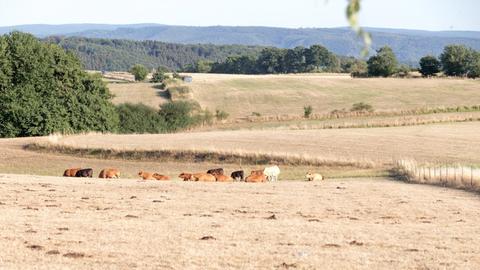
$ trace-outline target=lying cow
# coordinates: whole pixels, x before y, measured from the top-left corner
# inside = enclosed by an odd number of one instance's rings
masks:
[[[178,177],[182,179],[184,180],[182,181],[192,181],[192,174],[190,173],[181,173]]]
[[[109,168],[108,169],[104,169],[100,172],[99,177],[100,178],[118,178],[120,177],[120,173],[117,169]]]
[[[308,182],[309,181],[319,181],[323,180],[323,176],[317,173],[315,173],[307,172],[305,176]]]
[[[88,177],[92,178],[93,176],[93,169],[89,168],[85,169],[82,169],[77,171],[75,175],[75,177]]]
[[[224,172],[223,168],[218,168],[216,169],[211,169],[207,171],[207,174],[218,175],[223,175],[224,173]]]
[[[233,182],[233,178],[229,176],[223,175],[223,174],[221,175],[214,175],[214,178],[215,176],[217,182]]]
[[[137,174],[144,180],[155,180],[154,176],[153,178],[153,173],[146,172],[142,171],[141,171]]]
[[[246,178],[245,177],[245,182],[249,182],[253,183],[264,182],[266,181],[266,177],[264,173],[262,172],[256,171],[252,171],[252,174]]]
[[[244,171],[242,170],[240,171],[235,171],[231,173],[231,177],[236,181],[243,181],[244,179]]]
[[[77,172],[82,169],[80,168],[71,168],[66,170],[65,169],[63,176],[66,177],[75,177]]]
[[[280,173],[280,171],[279,167],[275,165],[275,166],[268,167],[264,169],[264,173],[268,181],[278,181],[278,177]]]
[[[192,175],[192,179],[193,181],[208,182],[214,182],[216,181],[216,177],[214,175],[207,173],[197,173]]]
[[[163,181],[170,180],[170,177],[165,175],[162,175],[157,173],[153,173],[152,177],[153,175],[153,179],[154,178],[159,181]]]

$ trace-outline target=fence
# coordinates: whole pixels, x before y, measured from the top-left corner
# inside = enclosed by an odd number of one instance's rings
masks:
[[[407,181],[417,183],[438,185],[451,187],[470,190],[480,191],[480,169],[470,166],[458,166],[434,164],[430,165],[419,165],[416,161],[410,160],[398,160],[395,165],[396,165],[394,170],[397,176],[402,178]]]

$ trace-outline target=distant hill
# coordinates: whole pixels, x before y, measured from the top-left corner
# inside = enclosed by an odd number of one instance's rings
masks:
[[[362,43],[349,28],[302,28],[246,27],[214,26],[209,27],[173,26],[154,24],[119,25],[84,24],[75,24],[71,25],[31,25],[4,27],[0,27],[0,34],[15,30],[19,30],[29,32],[40,37],[51,35],[77,36],[95,38],[142,40],[152,40],[185,44],[215,44],[219,45],[232,44],[270,46],[285,48],[292,48],[296,46],[303,46],[307,47],[314,44],[320,44],[339,55],[358,56]],[[427,54],[439,55],[445,46],[449,44],[462,44],[480,50],[480,32],[470,31],[426,31],[401,29],[366,28],[372,35],[374,49],[387,45],[392,47],[400,62],[408,64],[418,64],[418,59]]]
[[[257,56],[264,47],[256,46],[232,45],[220,45],[204,44],[190,45],[160,42],[161,41],[140,41],[128,40],[100,39],[77,37],[56,37],[52,36],[42,39],[43,41],[56,44],[71,52],[75,53],[82,61],[86,69],[93,70],[120,71],[126,71],[135,64],[142,64],[149,68],[156,68],[160,66],[164,66],[174,70],[190,65],[194,64],[199,60],[221,61],[225,60],[228,56],[237,55],[246,55]]]

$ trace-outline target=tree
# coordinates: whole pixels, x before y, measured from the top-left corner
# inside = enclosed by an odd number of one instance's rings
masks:
[[[141,81],[145,80],[145,79],[148,74],[148,70],[145,66],[138,64],[136,64],[131,68],[129,72],[134,75],[136,81]]]
[[[335,55],[331,53],[328,49],[320,45],[312,45],[311,47],[305,50],[305,58],[307,67],[306,70],[309,71],[326,71],[335,72],[340,69],[340,62]]]
[[[119,131],[122,133],[160,133],[166,131],[166,125],[164,119],[159,115],[157,111],[143,104],[130,104],[122,104],[117,106],[117,111],[119,115],[120,122],[119,127]]]
[[[386,77],[390,76],[395,73],[397,68],[398,62],[395,55],[390,47],[384,46],[378,50],[376,55],[369,58],[367,62],[368,68],[368,74],[371,76],[379,76]]]
[[[468,66],[467,70],[468,70],[467,76],[470,78],[476,78],[480,77],[480,52],[476,51],[477,52],[473,52],[469,62],[468,61]]]
[[[165,68],[160,67],[153,73],[152,77],[151,82],[158,83],[164,83],[162,82],[166,79],[170,77],[169,76],[165,74]],[[168,70],[167,71],[168,73]]]
[[[439,61],[438,61],[436,57],[429,55],[428,55],[421,58],[419,63],[420,67],[419,72],[424,76],[432,76],[439,72],[440,70],[441,65]]]
[[[18,32],[14,32],[0,37],[0,137],[37,136],[47,135],[56,132],[69,133],[85,131],[116,131],[118,127],[118,116],[113,105],[110,100],[112,97],[99,75],[91,75],[85,72],[76,56],[67,52],[55,45],[42,43],[31,35]]]
[[[303,47],[299,46],[293,49],[289,49],[285,55],[284,61],[284,65],[287,73],[301,73],[306,71],[306,59],[305,55],[306,49]]]
[[[284,64],[283,64],[286,52],[286,50],[277,48],[266,48],[261,51],[260,55],[257,60],[257,64],[258,72],[262,74],[269,74],[284,73]]]
[[[465,46],[461,45],[449,45],[444,48],[444,52],[440,55],[440,59],[443,69],[444,73],[449,76],[468,76],[469,73],[475,73],[475,62],[477,61],[478,53],[474,50]]]

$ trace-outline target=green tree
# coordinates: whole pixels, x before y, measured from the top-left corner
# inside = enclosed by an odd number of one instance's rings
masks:
[[[326,48],[320,45],[312,45],[311,47],[305,50],[305,58],[307,67],[305,71],[312,71],[314,70],[319,71],[323,71],[334,72],[339,71],[340,67],[340,63],[339,59]]]
[[[471,78],[476,78],[480,77],[480,52],[476,51],[474,52],[472,52],[472,58],[471,56],[469,63],[468,61],[467,76]]]
[[[439,72],[440,72],[441,65],[437,58],[434,56],[428,55],[421,58],[419,63],[420,67],[419,72],[424,76],[432,76]]]
[[[31,35],[18,32],[14,32],[0,37],[0,137],[39,136],[59,132],[67,133],[85,131],[115,131],[118,127],[118,116],[113,105],[110,100],[111,96],[106,86],[102,81],[99,75],[90,75],[85,72],[76,56],[67,52],[55,45],[41,43]]]
[[[395,73],[398,65],[398,62],[395,55],[390,47],[384,46],[378,50],[376,55],[369,58],[367,62],[368,68],[368,74],[371,76],[379,76],[386,77],[390,76]]]
[[[167,71],[166,70],[166,68],[159,67],[153,74],[152,77],[151,82],[158,83],[163,83],[165,79],[168,79],[169,77],[165,72],[168,72],[168,68]]]
[[[136,64],[131,68],[129,72],[134,75],[136,81],[141,81],[145,80],[145,79],[148,74],[148,70],[145,66],[138,64]]]
[[[258,72],[262,74],[269,74],[284,73],[284,64],[283,64],[286,52],[287,51],[283,49],[273,48],[266,48],[261,51],[260,55],[257,60],[257,64]]]
[[[284,65],[286,69],[285,71],[288,73],[301,73],[306,71],[306,68],[307,64],[305,55],[307,50],[303,47],[299,46],[293,49],[289,49],[285,55],[284,60]]]
[[[440,59],[444,73],[449,76],[468,76],[469,73],[475,73],[474,68],[478,53],[474,50],[463,45],[449,45],[444,48],[444,52],[440,55]]]

